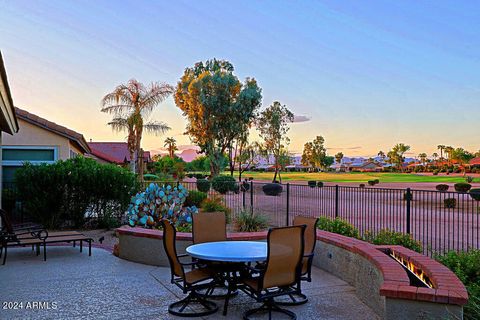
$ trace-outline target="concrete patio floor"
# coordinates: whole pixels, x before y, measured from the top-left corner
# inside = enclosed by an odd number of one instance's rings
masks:
[[[170,275],[169,269],[139,264],[123,260],[102,249],[93,248],[91,258],[87,252],[79,253],[77,248],[59,246],[47,248],[47,262],[43,261],[42,256],[37,256],[28,248],[17,248],[9,249],[7,264],[0,267],[0,319],[180,319],[168,314],[167,305],[183,297],[182,291],[169,283]],[[319,269],[313,271],[313,282],[304,284],[304,292],[309,296],[310,302],[302,306],[288,307],[297,314],[298,319],[377,319],[376,314],[358,299],[353,288],[345,282]],[[241,293],[230,301],[228,317],[221,316],[221,311],[204,319],[241,319],[243,312],[258,305],[246,295]],[[41,302],[43,308],[47,308],[47,302],[50,309],[32,308],[34,302]],[[16,310],[11,310],[12,303],[24,304]],[[222,308],[224,300],[215,300]]]

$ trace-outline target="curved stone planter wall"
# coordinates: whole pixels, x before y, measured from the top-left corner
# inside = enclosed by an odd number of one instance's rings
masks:
[[[313,265],[322,269],[344,280],[356,288],[356,292],[360,299],[374,310],[381,317],[385,319],[409,319],[424,318],[429,319],[450,318],[463,319],[463,306],[468,300],[467,291],[461,282],[450,270],[433,259],[399,246],[376,246],[363,241],[319,230],[317,234],[317,243]],[[119,237],[119,257],[136,262],[159,266],[169,266],[163,247],[161,231],[124,226],[116,230]],[[410,286],[410,281],[403,267],[382,251],[392,249],[423,269],[433,282],[435,289]],[[249,240],[266,241],[267,232],[237,233],[228,234],[228,238],[232,240]],[[192,237],[190,233],[177,233],[177,246],[178,252],[184,252],[186,247],[192,243]]]

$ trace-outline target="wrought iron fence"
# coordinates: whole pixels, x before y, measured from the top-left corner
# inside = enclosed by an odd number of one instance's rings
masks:
[[[211,188],[207,193],[208,197],[221,196],[226,206],[231,207],[233,219],[243,210],[268,216],[271,226],[284,226],[292,223],[294,216],[299,215],[317,217],[341,218],[357,228],[362,237],[367,233],[374,236],[381,230],[386,229],[411,234],[413,238],[423,244],[425,254],[443,253],[449,250],[462,251],[480,247],[479,225],[480,209],[480,201],[475,201],[468,193],[432,191],[428,190],[382,188],[369,186],[364,188],[347,186],[327,185],[322,187],[294,184],[281,184],[283,191],[276,196],[266,195],[261,188],[267,183],[248,182],[248,188],[237,186],[235,190],[222,195]],[[197,190],[196,182],[180,182],[189,190]],[[167,182],[171,184],[178,184],[178,182]]]

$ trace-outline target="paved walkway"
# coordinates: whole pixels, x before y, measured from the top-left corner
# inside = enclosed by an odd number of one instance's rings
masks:
[[[170,273],[169,269],[143,265],[119,259],[103,249],[93,249],[92,258],[85,252],[79,253],[78,248],[66,247],[49,247],[48,252],[48,259],[45,263],[41,256],[37,257],[29,248],[16,248],[9,250],[7,264],[0,267],[0,319],[160,319],[179,319],[168,314],[167,309],[168,304],[182,297],[181,291],[169,283]],[[310,302],[302,306],[290,307],[297,315],[299,319],[377,319],[376,315],[357,298],[353,288],[343,281],[319,269],[314,269],[314,283],[304,285],[305,292],[310,298]],[[228,317],[223,317],[219,312],[205,319],[240,319],[243,312],[257,305],[248,297],[241,293],[231,301]],[[11,310],[15,303],[18,310]]]

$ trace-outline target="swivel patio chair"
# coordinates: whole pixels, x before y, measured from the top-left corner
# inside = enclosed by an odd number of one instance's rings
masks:
[[[223,241],[227,241],[226,222],[226,217],[224,212],[201,212],[192,216],[192,232],[193,244],[197,244],[209,242]],[[223,298],[227,295],[228,290],[223,280],[217,277],[211,284],[211,286],[205,290],[201,290],[197,293],[205,297],[214,298]],[[199,261],[195,259],[192,261],[198,261],[198,263],[209,267],[218,269],[220,268],[228,273],[228,269],[226,265],[207,261]],[[229,296],[237,295],[238,291],[234,291]],[[215,291],[219,292],[221,293],[215,293]]]
[[[253,315],[260,312],[268,312],[269,319],[272,319],[272,312],[277,312],[282,313],[292,319],[296,319],[296,315],[292,311],[281,308],[275,301],[275,298],[281,296],[300,293],[300,287],[302,263],[304,248],[304,238],[305,226],[290,226],[292,227],[274,228],[269,230],[267,239],[268,245],[267,259],[264,267],[259,269],[250,267],[251,276],[243,280],[242,290],[252,297],[258,302],[263,302],[262,307],[251,309],[245,312],[243,318],[248,320]]]
[[[310,217],[299,216],[295,216],[293,221],[293,225],[306,225],[304,236],[304,255],[302,261],[301,281],[312,282],[311,276],[312,266],[317,237],[316,236],[316,227],[319,219]],[[277,304],[286,306],[289,305],[300,305],[308,302],[308,298],[301,291],[301,282],[298,283],[299,287],[300,293],[296,294],[290,294],[286,297],[284,297],[288,299],[276,299]]]
[[[218,306],[213,302],[207,300],[196,292],[197,290],[204,289],[210,285],[209,281],[213,279],[212,275],[213,273],[210,269],[203,267],[193,269],[185,273],[184,266],[192,266],[197,262],[181,262],[180,258],[189,256],[185,254],[178,255],[176,249],[176,230],[172,223],[167,220],[162,220],[163,233],[163,245],[169,261],[171,273],[171,283],[179,287],[187,297],[179,301],[170,304],[168,308],[169,313],[177,316],[192,317],[200,317],[209,315],[214,313],[218,310]],[[200,312],[194,309],[188,308],[194,306],[200,307]]]

